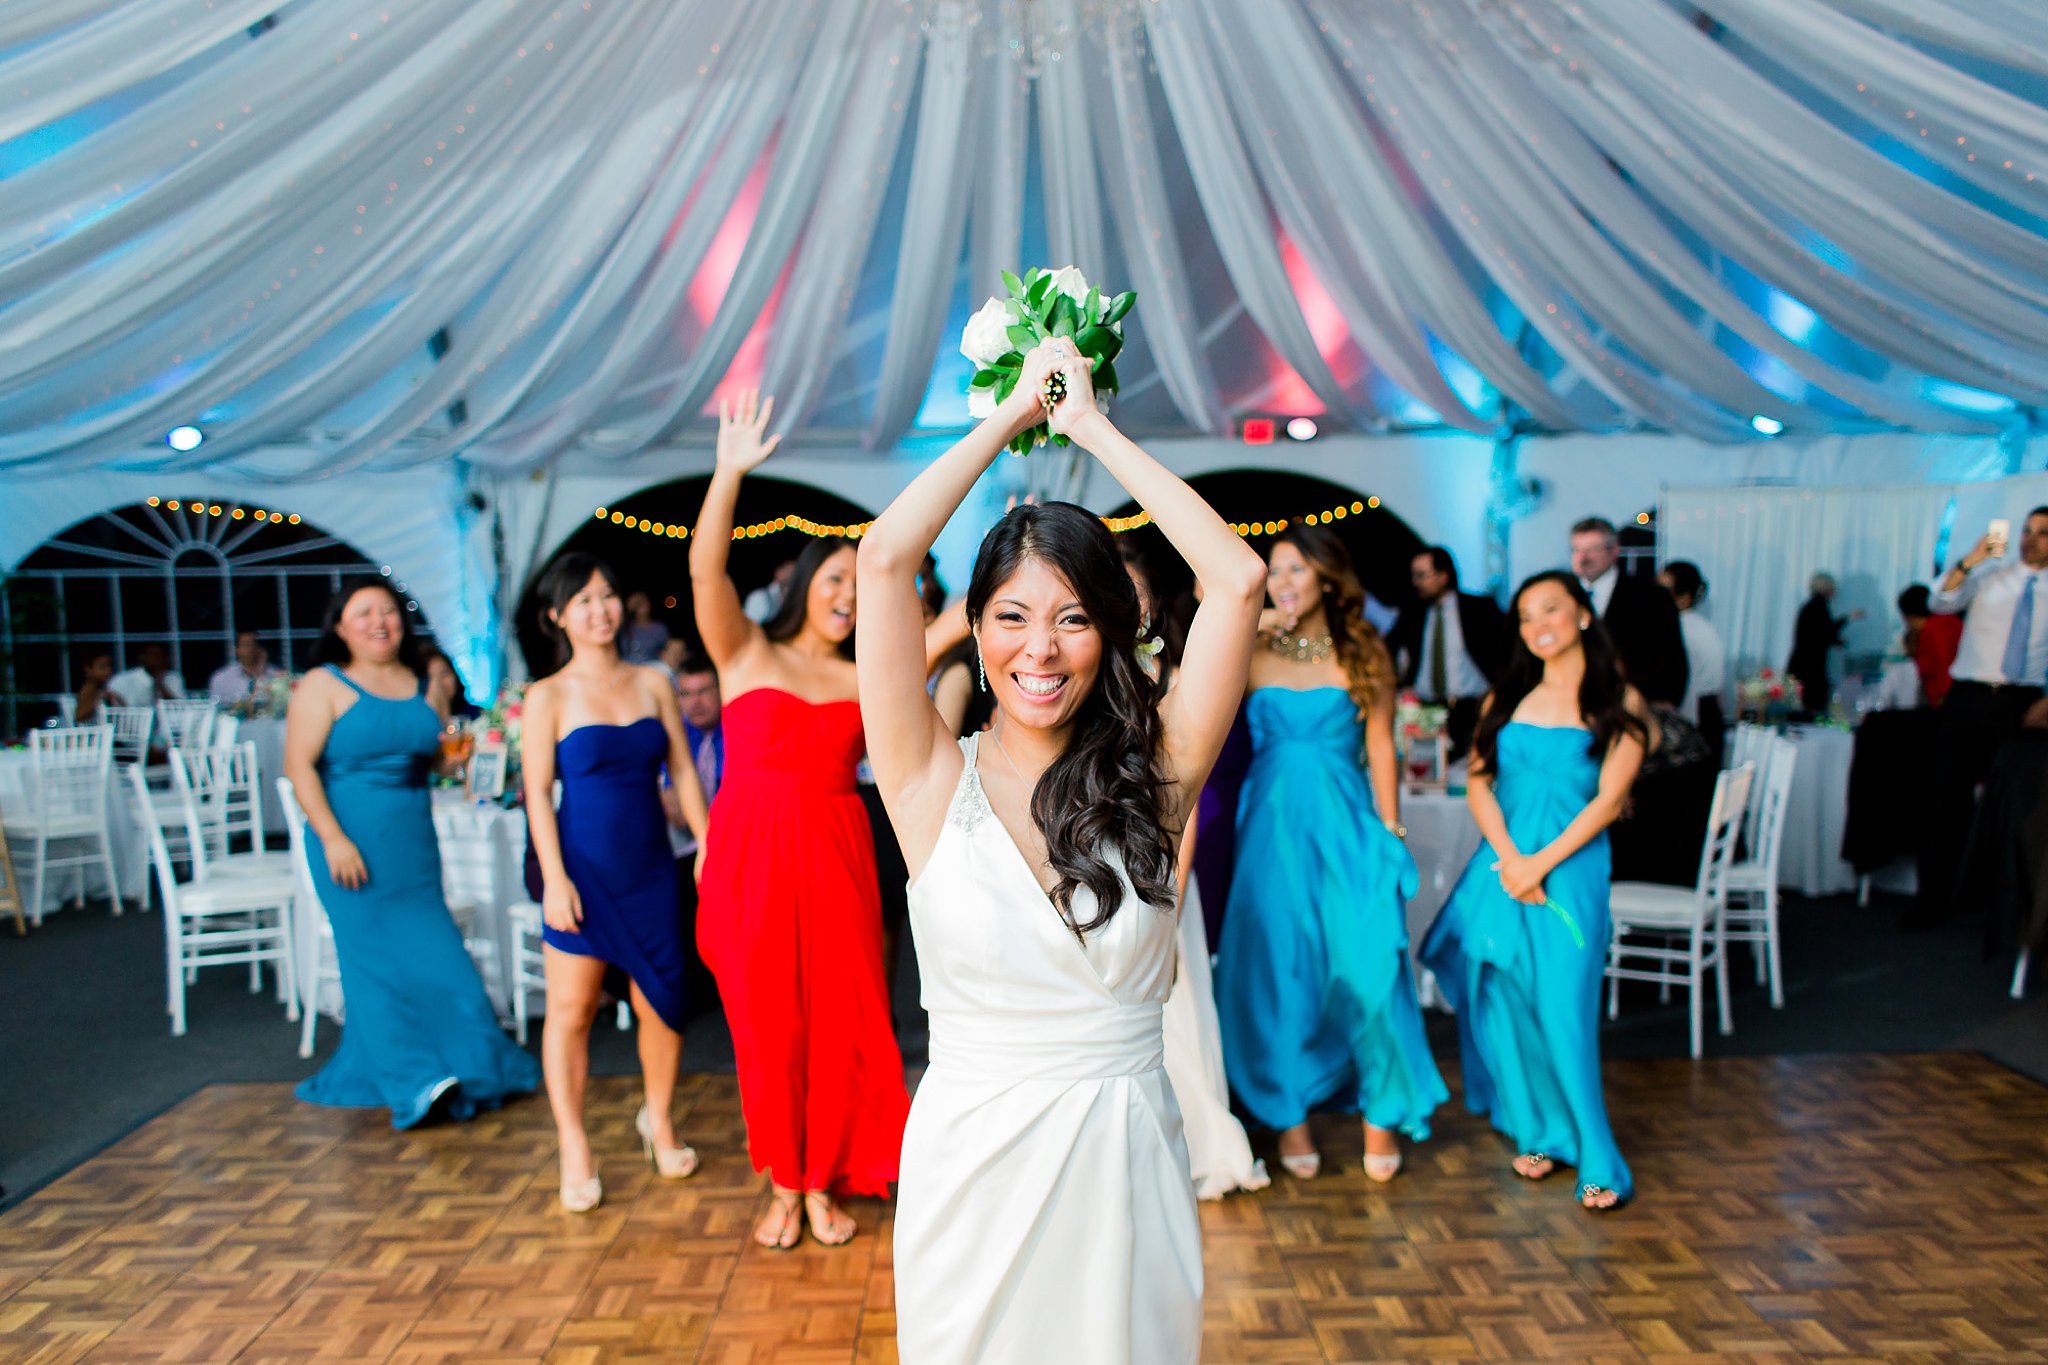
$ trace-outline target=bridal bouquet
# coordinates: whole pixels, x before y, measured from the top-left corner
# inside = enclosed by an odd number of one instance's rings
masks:
[[[963,329],[960,352],[977,367],[969,383],[969,412],[977,420],[986,419],[1015,390],[1026,351],[1053,337],[1067,337],[1092,363],[1094,388],[1099,398],[1114,394],[1119,387],[1114,362],[1122,346],[1121,323],[1136,300],[1134,291],[1104,297],[1074,266],[1053,270],[1033,268],[1021,279],[1007,270],[1002,273],[1008,296],[989,298]],[[1016,437],[1008,448],[1021,456],[1048,439],[1065,447],[1066,437],[1050,433],[1042,422]]]

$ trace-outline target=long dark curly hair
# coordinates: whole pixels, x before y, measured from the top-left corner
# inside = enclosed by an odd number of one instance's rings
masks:
[[[1585,590],[1574,575],[1556,569],[1533,575],[1518,587],[1510,605],[1509,620],[1518,624],[1522,600],[1533,588],[1552,583],[1564,589],[1589,621],[1580,636],[1585,658],[1584,676],[1579,690],[1579,711],[1590,732],[1590,752],[1599,760],[1620,737],[1631,736],[1648,745],[1649,733],[1645,722],[1627,708],[1627,686],[1614,645]],[[1544,666],[1515,628],[1508,660],[1492,691],[1490,703],[1476,730],[1472,749],[1486,772],[1497,771],[1498,736],[1520,703],[1541,682]]]
[[[1094,514],[1068,503],[1018,505],[991,529],[981,545],[967,591],[967,614],[976,630],[992,598],[1026,560],[1038,559],[1067,582],[1102,640],[1101,663],[1093,687],[1076,712],[1069,745],[1040,778],[1031,799],[1031,817],[1045,838],[1049,862],[1060,877],[1051,897],[1077,937],[1108,924],[1124,897],[1115,868],[1103,855],[1104,846],[1116,846],[1139,899],[1166,910],[1174,906],[1174,841],[1160,813],[1165,780],[1158,769],[1162,732],[1157,684],[1139,667],[1136,652],[1140,605],[1110,532]],[[1086,886],[1099,907],[1094,919],[1077,922],[1071,905],[1077,889]]]
[[[1328,528],[1292,522],[1274,537],[1274,548],[1285,543],[1296,549],[1321,580],[1324,613],[1335,653],[1347,676],[1347,690],[1361,716],[1369,714],[1377,700],[1395,687],[1395,673],[1390,655],[1378,630],[1363,615],[1366,594],[1344,542]]]

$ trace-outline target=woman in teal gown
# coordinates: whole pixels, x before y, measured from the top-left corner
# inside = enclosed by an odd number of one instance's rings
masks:
[[[1649,738],[1643,703],[1623,680],[1611,643],[1576,578],[1548,572],[1526,581],[1514,598],[1519,641],[1485,709],[1474,743],[1468,802],[1487,844],[1474,856],[1424,940],[1421,955],[1458,1017],[1465,1100],[1514,1143],[1516,1174],[1538,1181],[1560,1166],[1576,1167],[1578,1198],[1590,1210],[1614,1209],[1633,1196],[1632,1176],[1611,1133],[1602,1091],[1598,1035],[1600,994],[1610,929],[1608,825],[1621,814]]]
[[[1254,754],[1239,798],[1236,858],[1219,946],[1215,988],[1230,1088],[1251,1118],[1280,1134],[1280,1163],[1299,1179],[1315,1175],[1321,1165],[1306,1124],[1311,1110],[1330,1108],[1361,1114],[1366,1128],[1365,1172],[1376,1180],[1392,1179],[1401,1162],[1397,1134],[1426,1139],[1432,1110],[1449,1097],[1429,1052],[1408,958],[1404,903],[1417,887],[1417,869],[1401,839],[1393,737],[1394,679],[1386,648],[1358,611],[1364,597],[1341,541],[1319,528],[1295,526],[1277,538],[1268,560],[1273,616],[1254,659],[1246,708]]]
[[[437,757],[442,719],[426,702],[407,656],[412,646],[403,604],[382,580],[346,588],[333,605],[315,657],[322,665],[299,682],[289,709],[285,767],[308,823],[307,859],[312,882],[331,925],[347,1014],[340,1047],[325,1067],[296,1090],[302,1101],[333,1106],[390,1108],[394,1128],[409,1128],[433,1113],[460,1120],[538,1087],[539,1065],[504,1034],[445,901],[428,782]]]

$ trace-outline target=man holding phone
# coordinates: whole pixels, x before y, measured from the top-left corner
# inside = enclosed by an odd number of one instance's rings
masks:
[[[2021,727],[2048,727],[2048,699],[2044,699],[2044,683],[2048,683],[2048,506],[2034,508],[2022,522],[2017,560],[2009,556],[2009,526],[2001,520],[1949,571],[1929,600],[1937,614],[1967,613],[1951,674],[1953,682],[1940,714],[1931,825],[1919,861],[1919,907],[1908,919],[1908,925],[1933,925],[1953,914],[1960,859],[1974,815],[1976,787],[1987,777],[1999,748]]]

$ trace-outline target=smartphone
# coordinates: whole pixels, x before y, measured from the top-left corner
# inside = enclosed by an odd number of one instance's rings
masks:
[[[1990,543],[1989,554],[1993,557],[2003,557],[2007,552],[2010,533],[2010,519],[1996,518],[1990,521],[1987,530],[1987,538]]]

